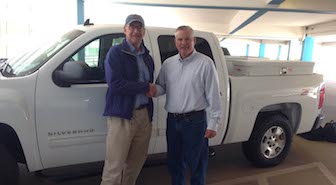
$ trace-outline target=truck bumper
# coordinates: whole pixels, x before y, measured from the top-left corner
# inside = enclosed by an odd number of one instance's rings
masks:
[[[314,130],[320,127],[322,122],[324,118],[324,117],[321,113],[320,116],[319,114],[315,120],[314,124],[311,130]]]

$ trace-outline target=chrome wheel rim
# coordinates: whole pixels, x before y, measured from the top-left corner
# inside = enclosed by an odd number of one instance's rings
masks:
[[[264,157],[268,159],[271,159],[277,157],[283,150],[285,146],[286,142],[286,135],[283,129],[284,128],[282,128],[278,126],[273,126],[267,130],[262,138],[261,143],[261,151]]]

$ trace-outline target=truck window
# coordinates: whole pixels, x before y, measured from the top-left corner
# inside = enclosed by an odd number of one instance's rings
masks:
[[[160,53],[161,61],[162,63],[168,58],[178,53],[177,49],[175,45],[175,37],[171,35],[162,35],[158,37],[158,42]],[[197,51],[206,55],[212,59],[214,61],[211,49],[209,44],[205,39],[198,37],[196,37],[196,41],[195,48]]]
[[[68,58],[62,65],[58,67],[56,71],[61,71],[66,74],[70,75],[75,79],[71,79],[71,84],[84,84],[101,83],[105,83],[104,62],[106,55],[110,48],[110,47],[121,43],[125,37],[123,33],[119,33],[117,34],[111,34],[102,36],[91,41],[86,44],[82,47],[75,53]],[[58,85],[62,86],[61,82],[57,79],[54,79],[54,82]]]
[[[71,57],[69,61],[79,61],[84,62],[89,66],[92,68],[99,67],[104,64],[103,63],[107,53],[111,46],[113,46],[121,43],[125,37],[124,34],[116,34],[118,35],[112,34],[114,35],[106,35],[96,39],[92,41],[87,44]]]

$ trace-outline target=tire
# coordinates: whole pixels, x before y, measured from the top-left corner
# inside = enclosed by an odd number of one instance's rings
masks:
[[[8,185],[17,185],[18,183],[19,174],[19,170],[17,162],[13,156],[10,153],[5,146],[6,145],[0,144],[0,175],[1,183]]]
[[[257,119],[255,127],[248,141],[243,143],[242,144],[243,151],[245,156],[250,162],[256,166],[261,167],[267,167],[274,166],[280,163],[287,157],[292,141],[293,133],[290,124],[289,120],[284,115],[280,114],[264,115]]]

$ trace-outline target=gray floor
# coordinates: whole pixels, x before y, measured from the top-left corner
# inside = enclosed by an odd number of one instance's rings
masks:
[[[305,185],[336,185],[336,143],[319,142],[308,141],[296,136],[290,152],[286,160],[281,164],[275,167],[269,168],[257,168],[250,165],[243,155],[239,144],[224,145],[216,148],[217,155],[210,159],[209,164],[207,178],[207,184],[212,185]],[[98,185],[100,182],[100,175],[103,163],[92,164],[82,165],[43,171],[43,177],[39,177],[32,173],[28,173],[25,166],[21,166],[21,175],[20,179],[21,185]],[[137,185],[166,185],[170,184],[168,172],[163,160],[159,158],[155,157],[143,168],[137,182]]]

